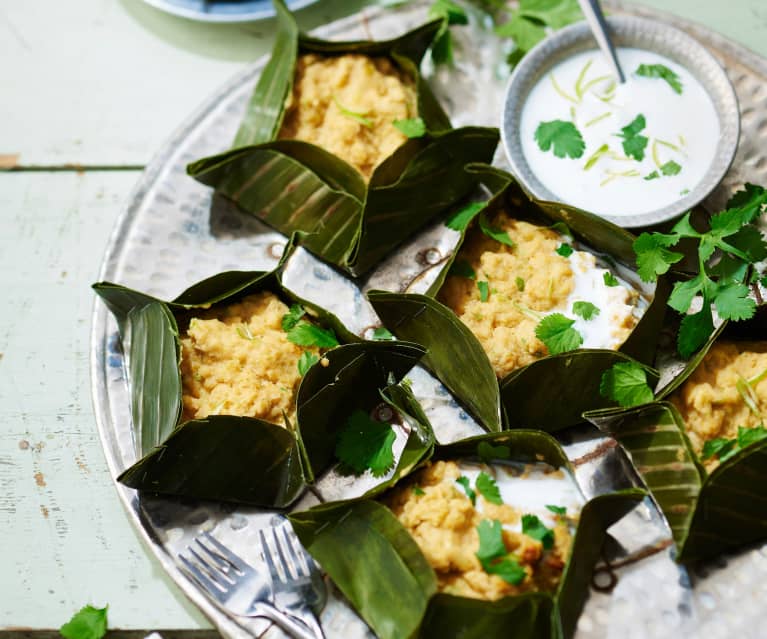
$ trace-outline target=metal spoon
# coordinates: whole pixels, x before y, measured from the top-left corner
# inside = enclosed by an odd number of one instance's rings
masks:
[[[608,34],[608,28],[598,0],[578,0],[582,11],[591,30],[600,48],[607,58],[613,72],[621,84],[625,82],[625,77],[617,58],[615,48]]]

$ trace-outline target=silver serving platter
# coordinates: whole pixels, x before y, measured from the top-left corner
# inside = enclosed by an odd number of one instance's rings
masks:
[[[226,269],[272,269],[281,253],[285,238],[211,193],[184,173],[187,162],[221,150],[233,137],[246,102],[265,60],[261,60],[228,82],[173,134],[144,172],[120,216],[106,250],[100,276],[168,299],[195,282]],[[617,543],[609,551],[617,582],[610,595],[593,588],[577,627],[577,639],[649,639],[674,635],[725,639],[737,631],[739,638],[763,637],[762,602],[767,600],[767,547],[756,547],[686,570],[671,561],[669,530],[649,499],[610,530]],[[274,511],[145,496],[116,483],[118,494],[141,536],[169,575],[226,637],[241,639],[251,636],[284,637],[283,633],[262,619],[238,624],[219,612],[180,572],[175,558],[198,533],[209,530],[254,565],[266,569],[258,551],[258,529],[274,524]],[[357,333],[365,334],[377,321],[362,292],[370,287],[423,292],[453,248],[458,235],[436,222],[403,246],[363,282],[351,282],[301,249],[290,259],[285,285],[333,310]],[[767,144],[767,61],[708,30],[669,16],[659,16],[703,41],[728,71],[739,97],[744,134],[732,169],[705,203],[712,209],[720,208],[734,188],[746,181],[764,182]],[[456,124],[498,124],[505,82],[504,44],[483,36],[475,24],[456,30],[456,68],[427,69],[427,75]],[[94,409],[105,454],[113,479],[136,460],[124,364],[115,322],[99,300],[95,301],[92,320],[91,371]],[[563,443],[574,464],[577,480],[586,498],[636,482],[630,463],[614,441],[586,430],[566,433]],[[317,30],[316,35],[331,39],[390,38],[425,20],[428,3],[418,1],[396,9],[372,8]],[[409,375],[442,443],[480,431],[436,380],[419,368]],[[329,639],[373,637],[369,630],[330,585],[328,602],[320,618]],[[314,492],[326,499],[361,493],[365,486],[349,483],[329,473]],[[308,494],[296,506],[302,508],[317,502],[316,494]],[[614,14],[628,11],[619,4],[609,4]],[[658,17],[654,12],[632,9],[630,13]]]
[[[720,127],[719,137],[714,157],[705,175],[689,194],[662,208],[633,215],[602,215],[606,219],[623,227],[640,227],[661,223],[678,216],[697,205],[716,188],[731,166],[738,145],[739,131],[738,101],[733,87],[726,73],[712,54],[696,39],[665,22],[629,16],[611,16],[608,20],[611,37],[616,46],[634,47],[662,54],[690,71],[705,89],[714,104]],[[502,137],[512,170],[527,190],[539,199],[559,201],[558,197],[542,184],[530,167],[523,152],[520,134],[520,125],[523,107],[531,90],[552,67],[574,54],[595,48],[595,39],[588,24],[581,22],[562,29],[540,43],[522,59],[515,69],[508,85],[501,128]]]

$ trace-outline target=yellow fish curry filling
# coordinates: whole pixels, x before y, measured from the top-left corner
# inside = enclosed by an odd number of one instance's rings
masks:
[[[290,341],[289,334],[283,327],[283,319],[290,310],[274,293],[263,291],[246,297],[234,304],[202,312],[189,320],[188,328],[181,336],[181,359],[183,419],[199,419],[211,415],[221,414],[252,417],[283,425],[283,412],[293,422],[295,418],[295,398],[302,375],[298,365],[302,356],[313,361],[321,355],[317,346],[300,346]]]
[[[554,517],[556,522],[552,527],[546,526],[540,518],[503,502],[491,467],[483,465],[483,470],[472,480],[463,473],[462,466],[452,461],[438,461],[419,471],[407,485],[396,488],[385,497],[385,502],[413,538],[436,573],[439,591],[459,596],[488,600],[534,591],[553,592],[557,587],[569,556],[573,538],[573,520],[562,507]],[[549,474],[564,478],[562,471],[551,468]]]
[[[669,399],[677,408],[682,418],[694,450],[709,472],[748,444],[767,436],[765,428],[767,417],[767,341],[755,342],[736,342],[719,340],[711,348],[693,373]]]
[[[598,267],[594,254],[573,249],[568,238],[552,229],[512,218],[508,213],[501,211],[490,222],[495,235],[503,237],[506,241],[499,241],[476,226],[470,229],[448,277],[438,296],[439,301],[451,308],[477,338],[486,352],[498,378],[551,354],[546,344],[537,336],[536,331],[544,316],[561,313],[565,322],[573,318],[580,342],[573,342],[572,347],[617,349],[627,339],[640,318],[638,293],[619,282],[608,269]]]
[[[278,135],[279,139],[296,139],[316,145],[334,154],[356,168],[368,182],[376,167],[406,141],[407,137],[394,126],[395,121],[415,118],[418,114],[415,85],[412,79],[402,71],[388,57],[371,57],[359,54],[332,56],[305,54],[298,57],[292,92],[287,101],[283,123]]]

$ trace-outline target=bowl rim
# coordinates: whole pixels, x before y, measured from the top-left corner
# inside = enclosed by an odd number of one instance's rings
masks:
[[[736,92],[725,70],[711,52],[697,40],[680,29],[656,20],[631,16],[609,16],[607,22],[616,45],[641,48],[665,55],[691,73],[709,95],[719,118],[720,135],[714,156],[705,175],[689,193],[666,206],[641,213],[623,215],[595,214],[621,227],[632,228],[654,225],[677,217],[701,203],[720,183],[728,171],[735,157],[740,135],[740,111]],[[501,139],[512,173],[526,191],[536,199],[569,205],[543,185],[531,169],[523,152],[519,132],[519,125],[522,109],[532,88],[546,71],[570,55],[598,47],[587,23],[582,21],[555,32],[536,45],[516,66],[507,84],[502,112]],[[649,47],[646,42],[637,43],[637,34],[663,41],[664,51]],[[695,58],[694,67],[679,61],[676,57]]]

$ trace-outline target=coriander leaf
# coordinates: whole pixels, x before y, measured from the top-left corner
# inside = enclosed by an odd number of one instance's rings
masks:
[[[338,341],[333,331],[324,329],[307,322],[301,321],[288,331],[287,338],[290,342],[300,346],[316,346],[322,348],[330,348],[338,346]]]
[[[752,262],[758,262],[767,259],[767,242],[758,228],[751,225],[741,227],[736,233],[735,233],[728,238],[728,244],[747,256],[748,260]]]
[[[709,269],[709,274],[718,278],[720,282],[744,282],[748,270],[749,264],[737,258],[724,254],[717,264]]]
[[[422,118],[418,117],[409,119],[395,120],[392,125],[396,128],[408,138],[418,138],[423,137],[426,133],[426,126]]]
[[[297,363],[299,374],[303,377],[314,364],[320,360],[319,356],[308,351],[304,351],[299,359],[298,364]]]
[[[451,0],[436,0],[429,9],[429,18],[441,18],[445,21],[442,28],[435,38],[431,52],[432,58],[435,64],[441,64],[452,63],[453,59],[453,54],[452,37],[448,25],[464,24],[468,24],[468,17],[463,9]]]
[[[678,94],[682,94],[683,87],[679,76],[672,70],[666,66],[661,64],[640,64],[635,73],[636,75],[649,78],[657,78],[662,79],[668,83],[672,90]]]
[[[702,450],[701,459],[705,461],[715,456],[720,458],[733,450],[736,443],[735,439],[717,438],[705,442]]]
[[[395,340],[394,335],[384,327],[379,327],[374,329],[372,336],[372,340],[385,341],[391,341]]]
[[[639,161],[644,160],[644,151],[649,141],[647,137],[638,134],[646,127],[645,117],[639,113],[634,120],[624,127],[621,128],[622,133],[618,135],[624,139],[622,145],[625,154]]]
[[[680,281],[675,283],[668,301],[669,306],[680,313],[686,313],[690,307],[693,299],[697,294],[702,292],[704,284],[703,278],[706,276],[700,275],[687,281]]]
[[[650,173],[644,177],[644,180],[648,181],[660,178],[660,176],[657,170],[655,170]]]
[[[658,276],[666,273],[672,265],[683,259],[683,254],[667,249],[679,241],[679,237],[675,235],[667,235],[655,232],[651,233],[643,232],[634,242],[632,246],[637,258],[638,273],[641,279],[646,282],[656,281]]]
[[[476,488],[486,501],[498,505],[502,505],[503,503],[498,487],[495,481],[491,476],[484,472],[480,472],[476,480]]]
[[[502,445],[494,446],[485,441],[478,443],[477,454],[484,462],[488,464],[497,459],[509,459],[511,452],[509,447]]]
[[[566,514],[566,507],[559,506],[553,505],[546,505],[545,507],[551,512],[557,515],[561,516],[565,516]]]
[[[489,297],[489,285],[487,281],[477,281],[477,285],[480,295],[480,302],[487,302]]]
[[[447,20],[448,24],[453,25],[464,25],[468,24],[468,17],[463,8],[451,0],[437,0],[430,6],[428,14],[430,18],[443,18]]]
[[[558,29],[583,19],[577,0],[521,0],[519,3],[519,13],[520,15],[540,22],[554,29]]]
[[[59,630],[60,634],[67,639],[100,639],[106,634],[107,628],[107,613],[108,605],[101,609],[87,605],[80,610],[66,623]]]
[[[623,362],[615,364],[602,374],[600,385],[600,395],[617,402],[620,406],[628,408],[651,402],[654,398],[653,392],[647,383],[646,371],[639,364],[632,362]]]
[[[522,533],[541,542],[545,550],[553,547],[554,543],[554,534],[553,530],[545,526],[541,520],[536,515],[528,514],[522,515]]]
[[[681,171],[681,166],[673,160],[671,160],[661,165],[660,169],[664,176],[671,176],[678,175]]]
[[[502,533],[502,523],[498,520],[489,520],[485,519],[480,521],[477,530],[479,537],[479,549],[475,554],[482,564],[506,555],[508,552],[503,540]]]
[[[574,237],[572,232],[568,226],[563,222],[556,222],[547,228],[557,232],[560,234],[565,236],[571,239]]]
[[[573,350],[581,346],[583,339],[581,335],[573,326],[575,320],[570,319],[560,313],[554,313],[543,318],[535,329],[535,336],[545,344],[551,354],[554,355]]]
[[[476,279],[476,274],[474,270],[468,262],[461,260],[457,260],[450,266],[449,275],[467,278],[468,279]]]
[[[454,481],[462,486],[467,496],[471,500],[472,505],[476,505],[476,495],[475,491],[471,488],[470,481],[466,476],[461,476]]]
[[[468,226],[469,222],[473,219],[477,212],[481,211],[485,206],[487,202],[472,202],[451,215],[445,222],[445,226],[456,231],[462,231]]]
[[[556,253],[566,258],[570,256],[575,251],[570,244],[563,243],[556,249]]]
[[[754,314],[756,310],[756,302],[749,297],[750,290],[745,284],[733,283],[724,283],[719,286],[715,295],[714,300],[717,312],[722,319],[734,320],[737,321],[751,318]]]
[[[697,231],[692,225],[691,220],[691,212],[687,212],[673,227],[670,235],[665,237],[676,237],[677,240],[682,237],[700,238],[703,235]]]
[[[282,329],[286,332],[290,331],[304,315],[305,311],[301,305],[293,304],[289,309],[288,313],[283,316],[281,321]]]
[[[743,449],[749,445],[761,440],[767,438],[767,430],[761,424],[752,428],[740,427],[738,429],[737,442],[739,448]]]
[[[333,96],[333,100],[340,112],[342,116],[349,118],[368,128],[374,128],[374,123],[371,119],[367,117],[368,113],[367,112],[363,113],[352,111],[342,105],[339,101],[336,96]]]
[[[523,582],[527,574],[516,558],[512,556],[508,556],[498,561],[483,564],[484,571],[490,574],[496,575],[508,583],[514,585],[518,585]]]
[[[573,304],[572,313],[577,315],[588,321],[600,314],[600,309],[591,302],[578,301]]]
[[[518,51],[524,54],[531,49],[539,42],[545,38],[546,32],[544,27],[516,13],[507,21],[495,28],[496,35],[503,37],[509,37],[513,39]]]
[[[479,225],[482,232],[487,236],[501,243],[510,247],[516,245],[509,235],[507,231],[492,226],[486,215],[482,212],[479,217]]]
[[[525,289],[525,280],[521,277],[517,276],[515,279],[515,283],[518,290],[518,291],[523,292]]]
[[[534,136],[539,148],[545,152],[553,148],[553,152],[556,157],[562,158],[569,157],[575,159],[579,158],[584,154],[585,144],[581,134],[572,122],[560,120],[554,120],[547,122],[541,122],[536,129]]]
[[[761,215],[767,202],[767,190],[763,187],[748,183],[746,183],[743,190],[736,192],[727,203],[727,209],[738,209],[742,211],[746,220],[751,222]]]
[[[417,496],[421,496],[425,494],[425,492],[418,486],[414,486],[412,489],[413,494]]]
[[[616,277],[610,272],[606,271],[603,275],[603,280],[605,285],[609,287],[614,287],[620,285],[620,283]]]
[[[359,475],[369,469],[375,477],[382,477],[394,465],[393,445],[396,435],[390,424],[376,421],[370,418],[368,414],[361,410],[357,410],[349,416],[345,426],[338,436],[335,449],[335,454],[344,469],[349,469],[354,474]]]
[[[709,304],[704,302],[703,308],[698,313],[685,315],[682,320],[677,338],[677,348],[682,357],[688,358],[703,346],[714,329],[711,309]]]

